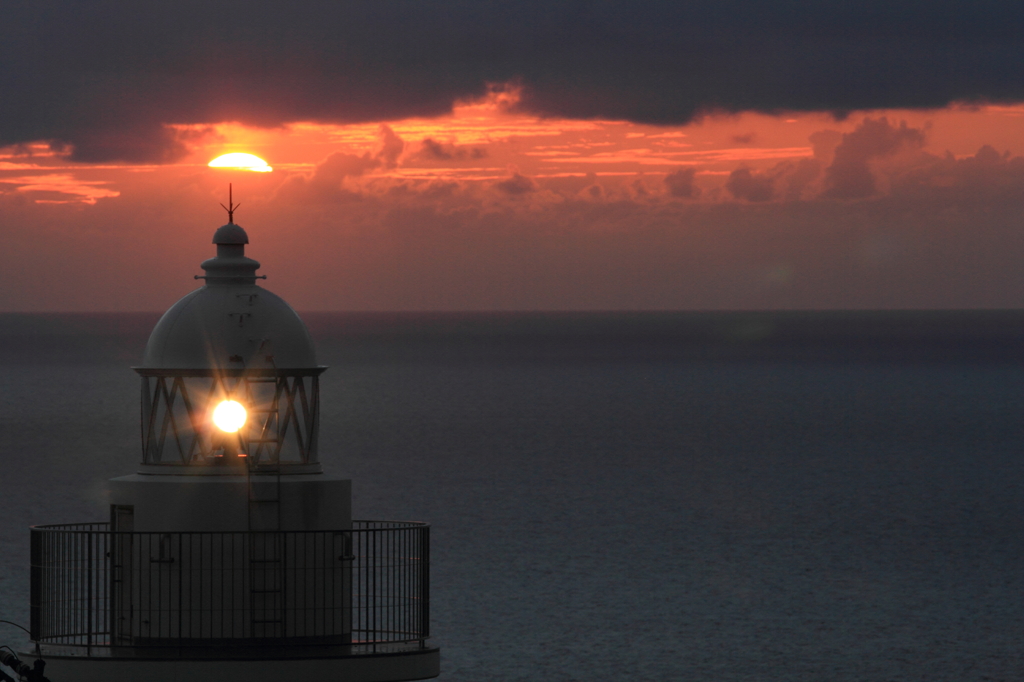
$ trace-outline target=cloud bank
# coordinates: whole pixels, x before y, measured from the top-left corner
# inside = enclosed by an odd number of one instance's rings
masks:
[[[187,141],[165,124],[195,124],[228,121],[269,127],[292,121],[346,123],[445,114],[457,100],[482,96],[493,84],[516,83],[522,90],[518,107],[536,114],[574,118],[601,118],[661,124],[683,124],[709,110],[800,111],[938,107],[953,101],[1024,101],[1020,64],[1024,62],[1024,4],[994,0],[821,2],[816,0],[774,2],[742,0],[625,2],[456,0],[412,2],[393,0],[285,3],[250,1],[143,3],[114,0],[100,3],[40,0],[0,6],[0,146],[45,140],[81,161],[169,162],[183,155]],[[862,159],[852,158],[848,170],[830,179],[835,195],[872,192],[856,174]],[[452,154],[452,150],[425,144],[425,153]]]

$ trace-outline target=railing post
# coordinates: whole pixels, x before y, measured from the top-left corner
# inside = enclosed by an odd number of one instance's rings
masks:
[[[429,578],[430,558],[429,526],[423,526],[421,529],[421,559],[422,563],[421,576],[421,602],[422,600],[420,631],[421,633],[421,644],[430,636],[429,629],[430,582]]]
[[[41,637],[41,624],[42,606],[41,602],[42,588],[42,551],[43,533],[31,528],[30,533],[30,634],[32,640],[39,641]]]
[[[183,585],[185,568],[182,564],[183,559],[182,548],[182,539],[185,533],[178,533],[177,569],[178,577],[178,639],[180,644],[183,633],[184,614],[183,607]]]
[[[87,546],[87,558],[86,579],[87,583],[86,596],[86,626],[87,630],[86,637],[87,656],[91,656],[91,647],[93,639],[93,532],[90,530],[85,533],[85,537]]]

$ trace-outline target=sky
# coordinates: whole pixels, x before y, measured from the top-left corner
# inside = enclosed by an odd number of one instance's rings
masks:
[[[149,3],[38,1],[0,5],[0,311],[159,311],[195,287],[215,229],[224,222],[229,182],[266,285],[301,310],[617,310],[1003,308],[1024,306],[1024,4],[1003,2],[875,2],[775,1],[657,2],[404,1],[272,3],[258,2]],[[265,173],[207,167],[210,160],[231,151],[256,154],[274,168]]]

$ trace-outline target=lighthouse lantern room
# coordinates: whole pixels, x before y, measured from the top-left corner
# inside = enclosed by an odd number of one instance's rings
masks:
[[[317,455],[320,411],[319,378],[326,368],[317,364],[314,343],[303,321],[284,300],[257,284],[259,263],[245,256],[248,234],[234,222],[232,203],[228,223],[215,232],[216,255],[202,263],[204,284],[171,307],[155,326],[137,371],[141,381],[142,460],[136,473],[111,480],[110,519],[106,522],[34,527],[31,532],[31,635],[43,660],[48,678],[56,682],[277,680],[282,679],[374,681],[423,679],[439,675],[439,650],[429,644],[429,527],[423,523],[352,520],[350,481],[324,472]]]

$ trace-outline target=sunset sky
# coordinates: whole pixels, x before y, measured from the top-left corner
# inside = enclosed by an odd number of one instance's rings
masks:
[[[4,5],[0,34],[0,311],[161,311],[194,287],[232,182],[251,256],[263,263],[264,284],[301,310],[527,310],[1021,307],[1024,292],[1024,4],[1003,2],[647,2],[377,2],[175,3],[154,8],[138,3],[31,2]],[[210,160],[231,151],[256,154],[274,169],[265,173],[207,167]]]

